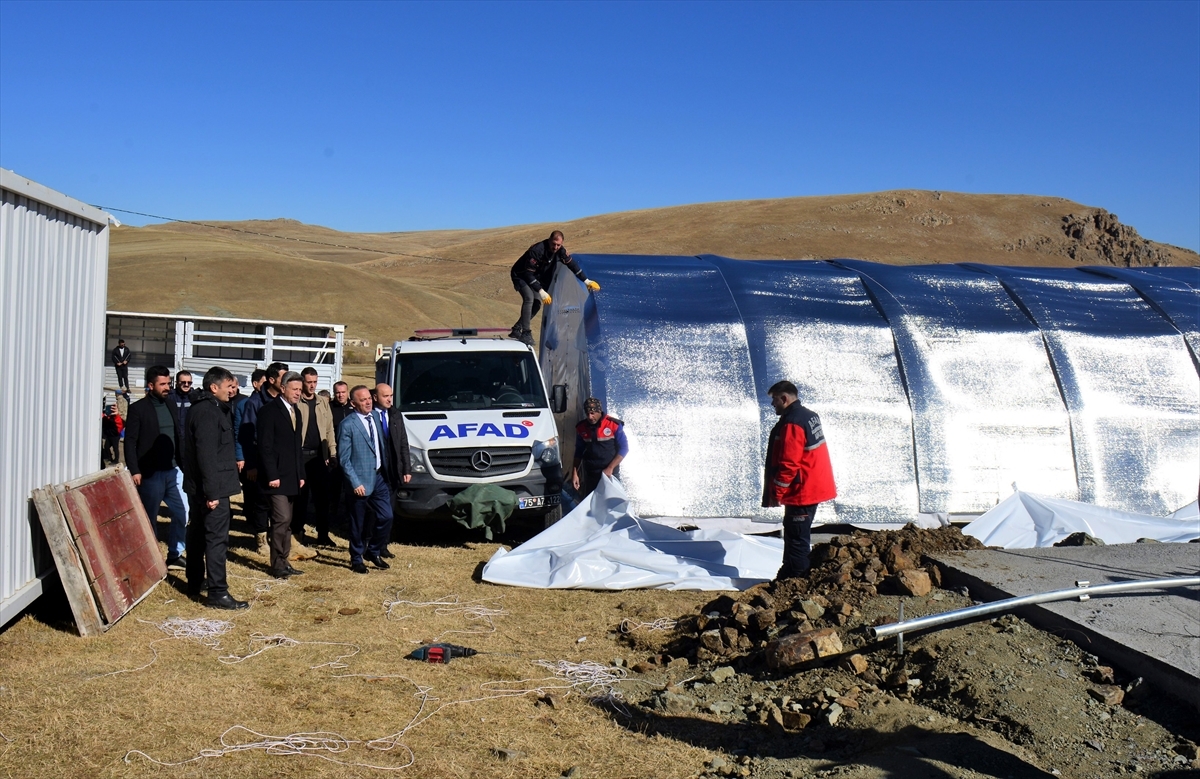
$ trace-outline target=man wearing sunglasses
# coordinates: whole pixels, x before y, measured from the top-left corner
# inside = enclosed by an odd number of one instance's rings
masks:
[[[188,370],[181,370],[176,374],[175,387],[171,390],[170,397],[174,402],[178,411],[180,427],[186,425],[187,411],[200,393],[193,388],[193,376]]]

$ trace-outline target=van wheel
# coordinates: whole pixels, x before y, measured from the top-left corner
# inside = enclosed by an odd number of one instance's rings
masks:
[[[562,506],[559,505],[547,511],[543,516],[544,520],[544,527],[548,528],[562,518]]]

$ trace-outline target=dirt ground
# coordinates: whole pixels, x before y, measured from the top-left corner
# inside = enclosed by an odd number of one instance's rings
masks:
[[[284,583],[270,579],[237,520],[229,564],[233,594],[254,599],[250,610],[234,614],[209,610],[185,597],[175,573],[102,638],[76,637],[64,600],[50,596],[0,634],[0,775],[18,777],[245,777],[252,776],[589,777],[1019,777],[1196,776],[1197,713],[1059,636],[1039,631],[1012,614],[908,638],[903,656],[893,642],[868,642],[865,626],[919,615],[968,606],[969,595],[932,586],[920,596],[904,593],[939,577],[922,553],[966,544],[952,533],[853,534],[813,551],[819,563],[808,578],[740,593],[539,591],[481,584],[478,570],[497,548],[456,532],[409,534],[407,543],[393,543],[393,568],[363,576],[350,573],[345,545],[301,566],[307,574]],[[790,668],[771,667],[772,647],[807,630],[835,631],[844,651]],[[470,646],[481,654],[436,666],[405,658],[420,642],[434,639]],[[189,629],[208,637],[171,638],[164,630],[172,617]],[[525,526],[501,541],[512,544],[534,531]]]

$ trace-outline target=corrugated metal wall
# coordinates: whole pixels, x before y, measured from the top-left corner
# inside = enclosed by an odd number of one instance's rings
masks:
[[[33,488],[74,479],[99,469],[102,364],[94,357],[103,349],[109,237],[107,214],[5,170],[0,170],[0,363],[21,377],[20,384],[10,383],[0,395],[0,626],[10,620],[42,592],[39,576],[53,570],[29,496]]]

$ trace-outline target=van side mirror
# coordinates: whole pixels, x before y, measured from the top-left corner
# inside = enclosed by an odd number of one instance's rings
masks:
[[[553,414],[560,414],[565,412],[567,407],[567,385],[563,384],[559,384],[552,387],[551,398],[551,409]]]

